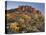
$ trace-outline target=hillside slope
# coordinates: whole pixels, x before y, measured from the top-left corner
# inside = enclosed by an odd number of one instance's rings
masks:
[[[23,33],[36,32],[44,32],[44,17],[40,11],[35,9],[35,8],[30,7],[32,6],[19,6],[18,8],[9,10],[5,10],[5,12],[7,12],[5,15],[7,18],[6,22],[7,21],[6,25],[7,33]]]

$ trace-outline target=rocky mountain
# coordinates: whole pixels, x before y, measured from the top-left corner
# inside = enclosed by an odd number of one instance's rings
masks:
[[[7,28],[6,26],[7,32],[8,34],[9,32],[12,33],[25,33],[29,32],[27,33],[32,32],[44,32],[44,16],[42,16],[42,13],[38,10],[37,10],[34,8],[30,6],[20,6],[17,8],[9,10],[5,10],[6,14],[5,15],[7,18],[7,23],[6,24]]]

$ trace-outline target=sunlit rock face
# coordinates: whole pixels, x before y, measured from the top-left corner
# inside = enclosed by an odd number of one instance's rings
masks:
[[[11,32],[18,33],[20,33],[33,32],[43,32],[44,30],[44,18],[39,10],[37,10],[34,8],[30,6],[19,6],[19,7],[13,10],[7,10],[7,16],[6,14],[7,18],[7,22],[8,26],[7,24],[7,30],[11,30],[7,33]]]

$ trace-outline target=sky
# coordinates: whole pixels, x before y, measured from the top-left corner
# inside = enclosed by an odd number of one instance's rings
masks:
[[[7,10],[17,8],[19,6],[28,6],[26,5],[31,6],[36,9],[39,10],[44,13],[44,9],[45,9],[44,3],[40,3],[28,2],[22,2],[18,1],[20,2],[16,1],[7,1],[6,5],[7,5]],[[6,6],[4,7],[6,8]]]

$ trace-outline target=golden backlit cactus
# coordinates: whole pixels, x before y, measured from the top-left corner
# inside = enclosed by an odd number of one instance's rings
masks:
[[[19,27],[17,27],[18,23],[16,21],[15,23],[11,23],[9,26],[10,30],[15,31],[19,31]]]

